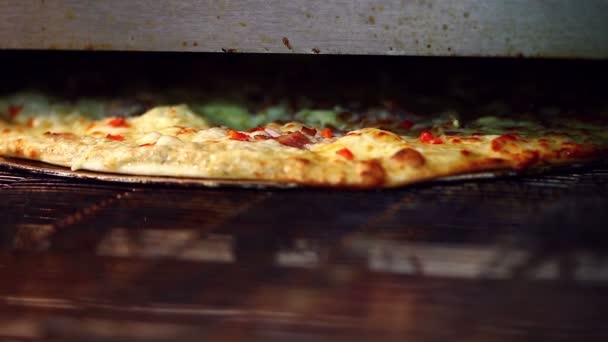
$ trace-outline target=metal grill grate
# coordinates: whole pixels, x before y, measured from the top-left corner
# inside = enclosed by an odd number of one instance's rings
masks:
[[[471,182],[427,184],[402,189],[375,191],[333,191],[313,189],[274,190],[186,188],[78,181],[0,170],[0,212],[2,217],[0,271],[3,281],[0,285],[0,336],[15,338],[77,340],[85,338],[137,340],[156,339],[279,340],[292,339],[364,340],[372,337],[390,340],[437,338],[458,338],[476,341],[514,341],[522,338],[599,339],[608,337],[605,325],[608,272],[604,227],[607,217],[608,167],[601,165],[569,172]]]

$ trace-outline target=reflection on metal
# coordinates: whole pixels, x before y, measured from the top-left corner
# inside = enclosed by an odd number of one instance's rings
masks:
[[[64,339],[88,340],[95,339],[138,339],[166,341],[186,333],[192,333],[195,327],[172,323],[119,321],[99,319],[86,319],[70,317],[56,317],[43,320],[27,319],[18,319],[8,322],[4,321],[0,329],[0,335],[6,338],[10,336],[9,340],[18,339],[27,339],[44,340],[50,335],[60,335]],[[38,307],[29,303],[21,303],[30,307]]]
[[[294,242],[294,248],[290,249],[282,249],[277,252],[275,260],[276,264],[285,267],[296,267],[313,268],[319,266],[321,260],[320,256],[320,252],[310,240],[300,239],[296,239]]]
[[[199,237],[198,232],[193,230],[183,230],[175,229],[167,230],[149,229],[141,231],[131,231],[127,229],[111,229],[97,246],[97,254],[104,256],[148,258],[173,258],[182,260],[216,262],[234,262],[235,258],[232,238],[226,236],[214,235]]]
[[[425,243],[412,243],[373,239],[353,239],[351,244],[345,247],[345,253],[361,256],[367,261],[359,266],[372,271],[430,277],[462,278],[477,279],[506,279],[516,277],[525,277],[531,279],[570,279],[580,281],[608,281],[608,265],[606,260],[598,260],[585,251],[535,260],[532,251],[521,249],[505,249],[498,245],[477,246],[473,245],[448,245]],[[98,245],[97,254],[102,256],[129,257],[148,259],[167,258],[200,262],[215,262],[232,263],[237,262],[235,254],[235,238],[227,235],[213,235],[200,237],[196,231],[175,229],[167,230],[149,229],[140,231],[124,229],[111,229]],[[321,241],[306,239],[294,239],[292,247],[266,251],[274,256],[276,266],[292,268],[317,268],[328,262]]]
[[[37,338],[39,339],[43,338],[43,332],[44,328],[40,321],[36,320],[26,319],[11,319],[13,320],[4,321],[0,328],[0,336],[9,336],[15,339],[32,339]]]
[[[582,281],[608,281],[608,265],[606,260],[596,260],[590,255],[582,251],[574,254],[540,260],[522,269],[532,257],[531,251],[516,249],[505,251],[498,246],[484,246],[450,245],[415,243],[402,243],[387,241],[372,241],[369,246],[369,254],[368,265],[369,269],[374,271],[437,277],[464,278],[482,278],[501,279],[510,278],[521,275],[533,279],[553,279],[564,278]],[[573,264],[575,269],[569,269]]]
[[[82,301],[74,299],[63,299],[40,297],[22,297],[0,296],[0,303],[17,308],[59,310],[65,314],[61,315],[56,312],[41,319],[22,319],[4,320],[0,326],[0,336],[16,339],[43,339],[49,336],[59,337],[70,340],[130,340],[191,341],[208,340],[204,338],[190,338],[194,336],[202,336],[208,332],[208,326],[192,322],[192,317],[203,318],[209,317],[230,319],[236,322],[252,321],[291,324],[305,323],[306,325],[315,327],[352,327],[356,321],[348,317],[333,315],[324,315],[320,317],[314,317],[296,312],[272,311],[254,308],[238,309],[215,309],[204,306],[183,304],[171,305],[155,303],[143,306],[118,304],[110,305],[100,301]],[[136,319],[113,319],[111,315],[104,317],[74,317],[74,313],[81,313],[83,309],[100,311],[113,314],[129,314]],[[171,316],[174,318],[170,322],[142,320],[140,315],[151,315],[155,317]],[[222,337],[230,336],[230,329],[221,330]],[[189,317],[185,321],[175,320],[176,317]]]
[[[55,227],[50,224],[21,224],[15,230],[15,235],[13,239],[13,246],[18,249],[34,251],[42,251],[46,250],[50,247],[50,243],[49,239],[55,231]]]
[[[171,314],[177,315],[224,316],[234,316],[243,314],[243,310],[225,309],[215,309],[195,306],[171,305],[155,304],[152,306],[130,306],[112,305],[104,303],[86,301],[86,305],[81,301],[66,299],[55,298],[35,297],[4,296],[0,298],[0,302],[9,305],[52,309],[75,310],[80,309],[85,305],[90,308],[105,309],[114,311],[140,313]]]
[[[557,0],[539,1],[517,0],[470,0],[452,1],[436,0],[412,1],[396,0],[276,1],[254,0],[232,1],[173,1],[119,0],[89,1],[73,0],[37,1],[5,0],[0,3],[0,48],[39,49],[174,51],[186,51],[336,54],[508,56],[608,58],[608,2],[600,0]]]

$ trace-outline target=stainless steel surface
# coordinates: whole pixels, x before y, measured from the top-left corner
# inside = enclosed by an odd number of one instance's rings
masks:
[[[28,174],[0,167],[0,335],[1,341],[401,341],[608,341],[608,242],[606,238],[608,166],[543,176],[426,185],[404,189],[363,192],[310,189],[253,191],[246,189],[191,188],[96,182]]]
[[[552,0],[538,1],[516,0],[466,0],[456,1],[434,0],[312,0],[308,1],[288,0],[283,1],[251,0],[234,1],[106,0],[101,1],[65,0],[28,1],[6,0],[0,2],[0,49],[46,49],[244,52],[348,54],[492,56],[608,58],[608,0]]]

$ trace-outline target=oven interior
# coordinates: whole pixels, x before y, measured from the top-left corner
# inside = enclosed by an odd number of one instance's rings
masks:
[[[27,340],[263,340],[415,340],[454,339],[474,341],[558,340],[601,340],[608,336],[606,328],[608,271],[605,227],[608,219],[608,166],[600,162],[582,167],[552,170],[539,174],[448,182],[432,182],[398,189],[363,191],[300,188],[290,189],[253,189],[236,186],[216,188],[134,184],[61,178],[0,167],[0,275],[0,337]],[[121,52],[1,51],[4,68],[0,89],[4,95],[23,90],[44,93],[74,101],[87,96],[145,102],[152,94],[174,94],[161,101],[186,101],[203,93],[243,101],[254,106],[282,99],[297,103],[302,94],[319,107],[351,102],[360,107],[389,104],[424,115],[446,110],[476,112],[561,110],[571,113],[608,110],[605,82],[608,71],[606,61],[492,58],[289,55]]]

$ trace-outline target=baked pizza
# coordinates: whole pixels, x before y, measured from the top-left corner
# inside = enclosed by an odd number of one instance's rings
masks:
[[[528,113],[517,115],[485,115],[473,117],[450,111],[430,116],[421,116],[406,112],[392,112],[389,105],[352,111],[339,106],[328,108],[291,108],[286,102],[252,110],[237,103],[217,102],[170,104],[133,108],[108,100],[65,101],[34,93],[19,93],[0,99],[0,155],[35,160],[76,170],[85,170],[134,175],[231,179],[335,187],[376,188],[401,186],[446,176],[491,170],[521,170],[552,164],[563,164],[603,158],[608,150],[608,121],[604,115],[583,116],[565,115],[558,113]]]

